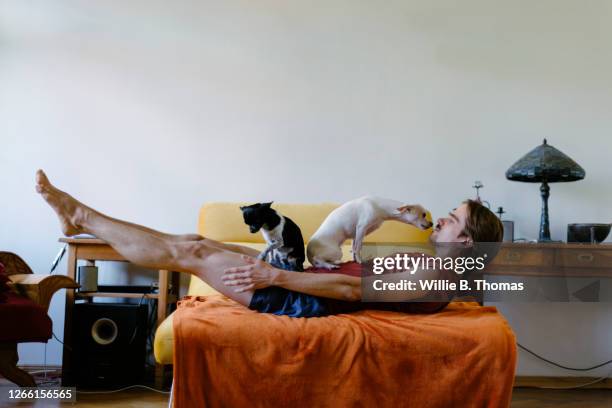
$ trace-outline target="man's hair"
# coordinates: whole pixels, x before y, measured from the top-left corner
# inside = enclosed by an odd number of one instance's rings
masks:
[[[487,265],[493,260],[499,251],[503,235],[503,225],[499,218],[489,209],[476,200],[469,199],[463,202],[467,205],[468,211],[466,221],[466,225],[462,233],[472,239],[473,245],[467,251],[472,258],[483,257],[487,260],[483,261]],[[464,275],[467,277],[473,273]]]
[[[471,199],[469,199],[463,202],[467,204],[468,212],[465,229],[462,233],[471,238],[475,242],[501,242],[503,238],[503,225],[499,218],[490,210],[479,202]]]

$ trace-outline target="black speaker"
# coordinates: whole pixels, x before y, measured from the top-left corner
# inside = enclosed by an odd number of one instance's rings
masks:
[[[120,387],[140,383],[143,379],[145,371],[148,305],[144,304],[94,303],[79,303],[74,305],[73,312],[72,355],[71,371],[68,375],[67,384],[79,387],[98,388]]]

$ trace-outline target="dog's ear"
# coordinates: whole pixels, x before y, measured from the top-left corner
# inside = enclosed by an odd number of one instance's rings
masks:
[[[397,211],[399,214],[403,214],[407,212],[412,212],[414,208],[414,205],[405,205],[398,208],[397,207]]]
[[[241,206],[239,207],[241,211],[244,211],[246,208],[246,206]]]
[[[272,202],[262,203],[261,206],[264,207],[270,208],[273,203],[273,200]]]

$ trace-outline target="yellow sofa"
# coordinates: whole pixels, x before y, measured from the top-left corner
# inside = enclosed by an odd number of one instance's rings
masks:
[[[205,204],[200,208],[198,227],[198,233],[208,238],[228,243],[244,245],[262,250],[265,244],[261,234],[251,234],[243,221],[242,214],[239,208],[243,203],[214,202]],[[337,204],[328,203],[316,204],[276,204],[272,206],[281,213],[293,219],[301,229],[305,242],[309,239],[331,211],[336,208]],[[365,244],[372,243],[382,244],[407,243],[426,243],[431,230],[422,231],[412,226],[396,222],[387,222],[378,230],[366,237]],[[161,323],[156,332],[154,344],[154,352],[157,362],[163,364],[173,364],[173,334],[172,319],[172,314]],[[211,287],[192,274],[187,295],[206,295],[218,293]],[[350,244],[343,247],[344,260],[349,260],[353,257],[350,251]]]

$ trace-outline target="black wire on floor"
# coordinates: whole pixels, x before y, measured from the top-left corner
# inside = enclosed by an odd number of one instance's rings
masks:
[[[557,367],[562,368],[567,370],[578,371],[588,371],[605,366],[612,363],[612,360],[609,360],[591,367],[582,368],[578,368],[570,367],[554,362],[546,358],[541,356],[517,342],[518,347],[539,359]]]
[[[118,389],[105,391],[81,391],[77,390],[76,392],[79,394],[110,394],[119,392],[134,388],[142,388],[162,394],[169,395],[171,391],[165,391],[144,385],[139,384],[135,384]]]

